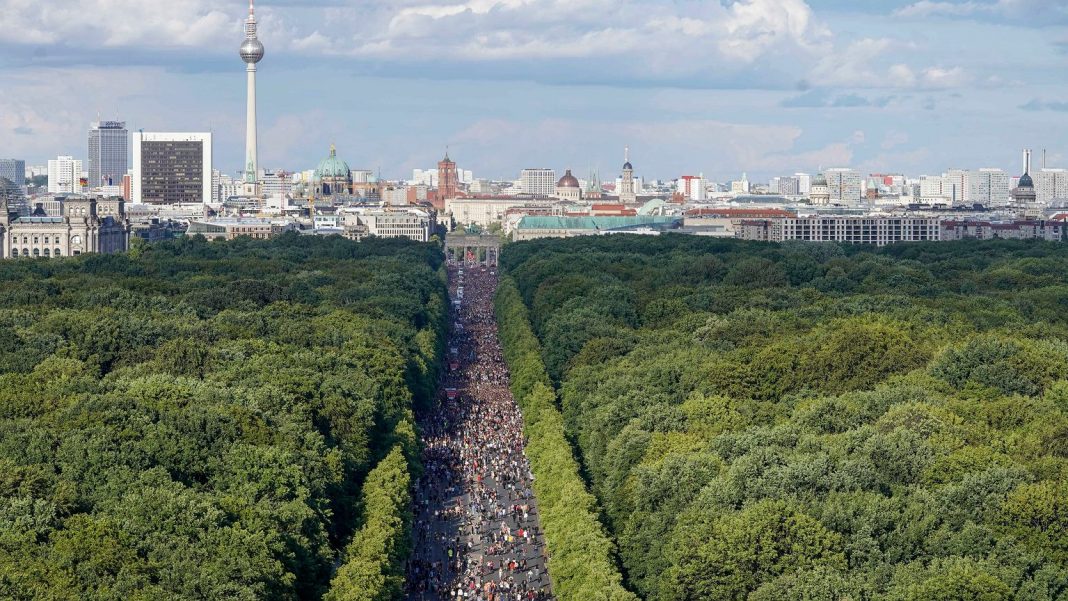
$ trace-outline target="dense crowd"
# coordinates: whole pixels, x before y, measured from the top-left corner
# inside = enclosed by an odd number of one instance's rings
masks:
[[[493,310],[493,297],[497,283],[497,273],[485,267],[449,265],[450,292],[454,301],[454,321],[450,335],[449,368],[436,407],[421,418],[424,470],[416,497],[413,552],[408,569],[408,598],[413,600],[538,601],[552,598],[534,497],[530,487],[533,478],[524,450],[522,417],[509,389],[509,374],[502,357]]]

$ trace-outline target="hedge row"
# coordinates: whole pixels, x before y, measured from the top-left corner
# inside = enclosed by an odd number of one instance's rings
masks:
[[[412,478],[402,444],[398,443],[388,455],[370,472],[362,490],[365,520],[363,525],[355,534],[345,553],[345,560],[334,576],[329,593],[325,597],[326,601],[388,601],[402,598],[406,559],[409,553],[411,520],[410,489]]]
[[[523,412],[525,434],[529,440],[526,450],[535,478],[533,486],[536,495],[549,555],[549,571],[555,594],[561,601],[607,600],[612,601],[636,601],[638,597],[624,588],[615,558],[615,547],[599,521],[595,497],[587,491],[579,473],[579,465],[566,438],[563,420],[541,354],[540,344],[531,329],[527,310],[512,279],[507,277],[502,279],[495,301],[500,337],[511,373],[512,390]]]

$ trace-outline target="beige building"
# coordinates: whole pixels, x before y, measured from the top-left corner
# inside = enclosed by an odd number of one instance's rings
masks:
[[[493,224],[503,222],[506,214],[513,209],[528,207],[545,207],[551,205],[554,201],[548,197],[514,196],[483,196],[468,198],[447,198],[445,202],[445,213],[451,214],[454,223],[465,226],[473,224],[485,228]]]
[[[222,218],[200,221],[190,221],[187,236],[201,235],[210,240],[222,239],[231,240],[242,237],[247,237],[257,239],[269,239],[295,228],[290,224],[276,222],[268,219],[252,218]]]
[[[416,209],[405,210],[360,210],[341,213],[340,225],[343,230],[343,236],[353,240],[360,241],[369,236],[381,238],[403,238],[418,242],[426,242],[430,240],[432,219],[428,212]]]
[[[0,255],[4,258],[61,257],[100,253],[104,254],[122,252],[129,248],[129,224],[126,218],[124,201],[118,198],[100,199],[89,197],[60,197],[48,203],[49,213],[44,209],[44,203],[37,204],[29,216],[20,217],[9,212],[6,202],[0,205],[0,231],[3,240]]]

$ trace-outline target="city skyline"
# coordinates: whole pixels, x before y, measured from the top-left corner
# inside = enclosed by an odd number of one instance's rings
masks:
[[[644,0],[606,1],[503,0],[367,2],[279,0],[258,5],[260,39],[275,49],[260,74],[260,165],[293,169],[314,167],[333,142],[349,164],[399,177],[437,162],[448,144],[453,158],[482,177],[515,177],[522,168],[539,165],[618,175],[620,147],[632,146],[637,174],[654,179],[702,172],[710,179],[725,180],[747,170],[754,180],[820,167],[849,166],[864,172],[938,173],[951,168],[1001,167],[1015,174],[1020,148],[1049,148],[1049,166],[1064,166],[1068,85],[1058,74],[1068,61],[1068,9],[1033,0],[946,2],[871,2],[860,8],[839,0],[766,0],[678,5]],[[128,6],[116,0],[88,0],[77,11],[102,15],[122,8],[125,19],[77,20],[75,10],[43,11],[30,5],[0,0],[14,27],[0,34],[0,84],[10,91],[0,102],[0,154],[38,164],[62,154],[84,157],[84,130],[96,115],[127,121],[131,130],[215,132],[217,166],[230,174],[244,166],[246,90],[237,79],[233,43],[242,32],[247,4],[242,0],[179,0],[164,7]]]

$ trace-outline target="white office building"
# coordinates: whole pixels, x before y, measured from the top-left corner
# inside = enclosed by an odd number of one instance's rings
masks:
[[[280,170],[264,170],[260,175],[260,180],[262,187],[262,193],[265,198],[281,199],[292,195],[292,180],[290,176],[287,172]]]
[[[793,176],[798,182],[798,195],[807,196],[811,193],[812,177],[809,173],[802,173],[798,172]]]
[[[967,170],[954,169],[950,170],[943,174],[942,179],[942,195],[950,200],[954,205],[967,204],[971,204],[971,172]]]
[[[970,202],[973,204],[977,203],[985,206],[1006,204],[1010,201],[1010,177],[1003,169],[983,168],[972,173],[970,185]]]
[[[557,178],[553,169],[537,168],[529,168],[522,171],[520,177],[520,185],[522,193],[534,195],[550,195],[555,194]]]
[[[1036,195],[1036,201],[1041,205],[1047,205],[1056,200],[1064,200],[1068,199],[1068,170],[1064,169],[1050,169],[1046,168],[1039,171],[1033,175]]]
[[[795,176],[788,176],[786,177],[775,178],[776,180],[770,190],[772,193],[784,196],[799,196],[801,193],[801,183],[799,178]],[[809,193],[806,190],[805,194]]]
[[[850,205],[855,205],[861,202],[863,191],[863,179],[860,173],[855,170],[847,168],[834,168],[825,170],[824,175],[827,181],[831,204]]]
[[[144,203],[169,205],[210,203],[213,198],[212,147],[212,133],[185,133],[133,132],[133,158],[132,201],[137,204]]]
[[[438,173],[437,169],[429,169],[425,170],[421,169],[413,169],[412,177],[408,183],[412,185],[423,185],[432,188],[436,188],[438,183]]]
[[[48,160],[48,193],[53,194],[76,194],[82,192],[81,180],[82,168],[82,161],[75,159],[71,156],[59,156],[56,160]]]
[[[706,186],[706,182],[702,174],[697,176],[681,176],[676,182],[676,191],[687,200],[693,202],[700,202],[707,199]]]

